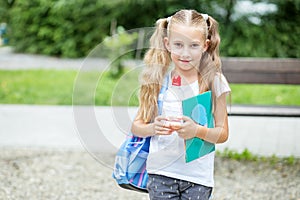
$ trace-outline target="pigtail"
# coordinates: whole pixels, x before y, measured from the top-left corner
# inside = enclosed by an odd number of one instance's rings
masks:
[[[215,19],[210,16],[209,16],[206,22],[208,27],[208,34],[207,39],[211,40],[210,41],[210,45],[207,51],[210,55],[213,61],[214,61],[217,68],[221,69],[221,62],[219,54],[220,36],[218,30],[218,23]]]
[[[200,93],[210,90],[214,91],[214,86],[213,81],[215,77],[216,74],[221,73],[221,63],[219,53],[220,38],[218,30],[218,25],[217,21],[212,18],[212,17],[205,14],[200,14],[205,20],[207,27],[206,38],[209,39],[209,46],[207,50],[202,54],[198,70],[198,74],[199,90]],[[208,17],[204,18],[205,15]]]
[[[212,91],[212,97],[213,101],[212,110],[214,113],[216,101],[216,96],[215,91],[216,89],[214,85],[214,81],[217,75],[221,75],[222,71],[221,70],[221,62],[219,54],[220,36],[218,30],[218,23],[215,19],[210,16],[207,15],[207,19],[204,19],[206,23],[207,27],[207,37],[210,41],[208,49],[204,52],[203,53],[200,62],[198,74],[199,92],[200,93],[210,90]]]
[[[217,74],[219,74],[221,73],[218,73],[218,69],[216,66],[215,62],[212,61],[212,57],[210,55],[206,50],[205,52],[203,52],[200,62],[198,72],[198,78],[199,92],[200,94],[207,91],[211,90],[212,92],[212,97],[213,101],[212,108],[212,112],[214,113],[216,98],[214,80]]]
[[[208,52],[206,51],[204,52],[203,53],[200,62],[198,70],[198,75],[199,93],[207,92],[205,91],[212,90],[213,92],[213,84],[212,84],[214,77],[217,73],[217,68],[214,62],[212,62],[212,58]]]
[[[139,100],[140,105],[138,114],[136,119],[140,119],[147,123],[151,122],[158,113],[157,102],[160,89],[163,82],[164,77],[167,71],[171,61],[169,53],[166,48],[164,44],[164,39],[167,35],[168,20],[166,19],[159,19],[156,23],[156,28],[153,34],[150,39],[150,48],[145,55],[144,59],[145,67],[141,75],[140,80],[141,84]]]

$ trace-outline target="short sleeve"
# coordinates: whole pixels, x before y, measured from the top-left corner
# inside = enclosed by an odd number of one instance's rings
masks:
[[[216,97],[218,97],[222,95],[223,93],[227,93],[227,94],[231,92],[231,90],[227,80],[223,74],[218,73],[215,77],[214,82],[214,86]]]

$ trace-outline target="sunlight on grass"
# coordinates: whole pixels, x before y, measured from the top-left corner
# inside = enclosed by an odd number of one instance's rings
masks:
[[[138,98],[137,96],[139,88],[138,78],[139,70],[127,70],[126,73],[117,79],[111,78],[108,73],[94,72],[83,72],[77,77],[77,71],[67,70],[20,70],[16,71],[0,70],[0,103],[5,104],[36,104],[59,105],[80,105],[129,106],[138,106]],[[300,106],[300,85],[269,85],[247,84],[231,84],[232,94],[232,104],[274,105],[283,105]]]
[[[44,70],[32,70],[28,71],[24,70],[12,71],[5,71],[1,70],[0,73],[0,103],[11,104],[41,104],[60,105],[64,105],[71,104],[72,85],[76,72],[74,71],[66,71]]]
[[[231,84],[230,86],[232,90],[232,100],[233,104],[246,104],[267,105],[300,105],[300,85],[285,85],[255,84]]]

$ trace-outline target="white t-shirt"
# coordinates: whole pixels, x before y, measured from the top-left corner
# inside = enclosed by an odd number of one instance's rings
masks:
[[[150,148],[147,163],[147,171],[151,174],[158,174],[188,181],[210,187],[214,187],[214,180],[213,176],[214,168],[214,157],[215,153],[214,151],[193,161],[186,163],[185,160],[185,153],[184,140],[178,136],[177,132],[175,130],[171,135],[163,136],[161,135],[151,136]],[[182,115],[181,101],[177,97],[169,81],[168,89],[163,96],[163,102],[162,113],[168,115]],[[230,92],[230,87],[225,77],[219,74],[215,76],[214,85],[216,95],[218,98],[221,94]],[[194,83],[185,86],[181,86],[182,90],[180,96],[184,96],[185,99],[197,95],[199,92],[198,83],[196,80]],[[171,75],[169,75],[169,80],[171,80]]]

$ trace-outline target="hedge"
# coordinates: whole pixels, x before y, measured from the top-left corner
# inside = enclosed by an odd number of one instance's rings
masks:
[[[110,18],[106,16],[109,12],[112,4],[102,3],[104,1],[92,0],[50,0],[32,0],[28,1],[22,0],[17,0],[10,12],[11,19],[10,24],[10,31],[11,45],[13,45],[16,51],[66,57],[80,57],[84,56],[98,44],[99,44],[104,36],[109,34]]]
[[[300,0],[295,1],[293,0],[282,1],[274,0],[265,0],[262,2],[255,0],[248,0],[254,5],[264,4],[276,8],[274,11],[268,10],[262,13],[256,12],[253,9],[243,13],[237,12],[236,7],[240,1],[201,0],[170,0],[166,1],[156,0],[28,0],[10,0],[0,2],[0,20],[7,20],[10,45],[14,46],[17,51],[67,57],[81,57],[85,56],[110,33],[110,25],[112,20],[117,21],[117,26],[122,26],[127,30],[144,27],[152,27],[158,18],[170,16],[176,11],[183,8],[192,8],[206,13],[213,16],[219,23],[220,27],[220,33],[222,40],[220,48],[222,56],[245,57],[285,57],[300,58],[300,40],[297,38],[300,33],[300,29],[299,25],[300,21]]]

